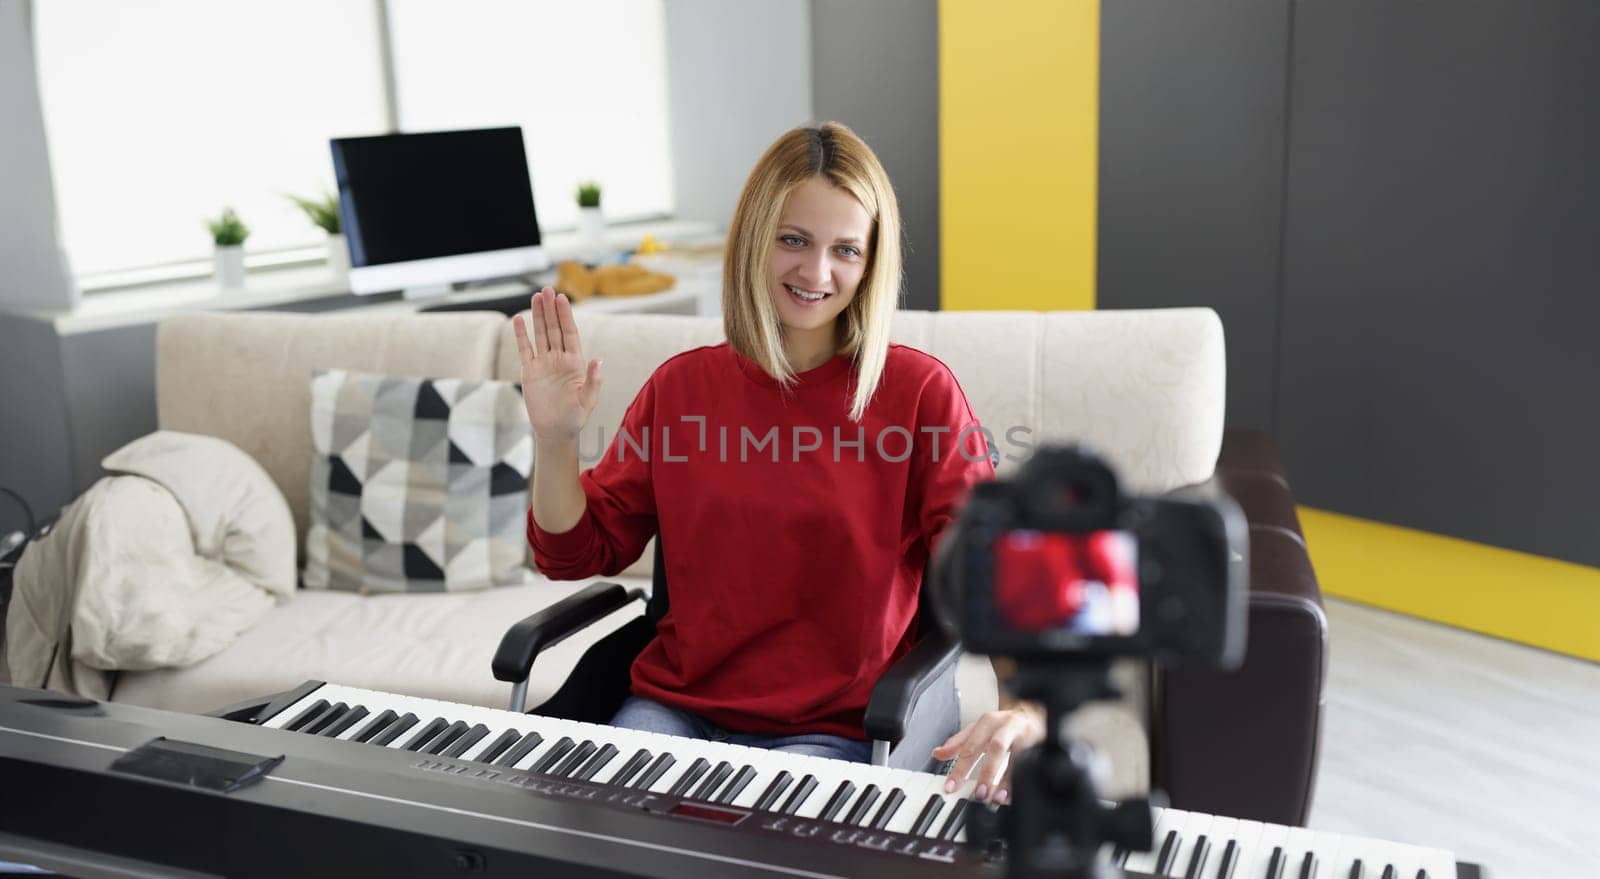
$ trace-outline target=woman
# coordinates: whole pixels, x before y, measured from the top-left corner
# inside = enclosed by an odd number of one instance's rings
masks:
[[[659,531],[672,588],[671,608],[632,667],[632,694],[612,722],[617,726],[860,761],[871,756],[861,723],[873,684],[913,644],[920,579],[932,548],[972,484],[995,473],[974,416],[949,368],[929,355],[887,341],[901,281],[900,224],[893,188],[873,152],[846,126],[831,123],[788,131],[765,152],[747,179],[731,222],[724,273],[725,343],[683,352],[660,366],[637,396],[600,464],[579,476],[577,437],[601,393],[601,362],[585,362],[570,304],[547,287],[532,297],[532,335],[517,321],[524,398],[538,445],[528,537],[541,571],[560,580],[615,574],[637,559]],[[1009,751],[1043,737],[1037,710],[1015,706],[986,715],[933,751],[938,760],[955,758],[949,789],[978,765],[976,797],[1005,801],[1009,780],[1002,774]]]

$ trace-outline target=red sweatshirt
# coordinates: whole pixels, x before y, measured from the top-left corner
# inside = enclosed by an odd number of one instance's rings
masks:
[[[588,505],[577,525],[565,533],[546,532],[529,515],[528,536],[539,570],[555,579],[614,575],[636,560],[659,528],[671,593],[670,609],[632,669],[632,693],[689,711],[729,730],[762,734],[823,733],[862,739],[864,710],[875,682],[914,642],[920,580],[931,549],[973,483],[994,477],[994,469],[976,418],[952,373],[940,360],[912,348],[891,344],[880,386],[859,424],[847,418],[853,372],[844,355],[803,374],[789,395],[754,363],[724,343],[683,352],[658,368],[631,404],[600,462],[579,477]]]

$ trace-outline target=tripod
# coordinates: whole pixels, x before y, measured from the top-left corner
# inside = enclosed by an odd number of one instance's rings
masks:
[[[1110,681],[1109,658],[1058,656],[1047,659],[1021,662],[1010,684],[1018,697],[1040,701],[1046,709],[1046,737],[1041,744],[1018,755],[1012,772],[1013,804],[1005,811],[980,810],[969,819],[968,834],[971,843],[982,848],[999,839],[1007,841],[1007,879],[1110,879],[1121,874],[1117,868],[1096,862],[1098,851],[1106,841],[1128,849],[1149,850],[1154,838],[1149,802],[1143,798],[1109,806],[1101,801],[1090,771],[1091,750],[1064,738],[1064,721],[1085,702],[1116,698],[1119,694]]]

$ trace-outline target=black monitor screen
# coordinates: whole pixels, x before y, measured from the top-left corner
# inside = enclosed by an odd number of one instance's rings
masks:
[[[342,217],[353,266],[358,267],[540,245],[541,240],[535,212],[527,161],[520,127],[335,139],[331,142]]]

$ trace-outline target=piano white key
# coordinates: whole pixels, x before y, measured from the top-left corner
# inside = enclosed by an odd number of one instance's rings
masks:
[[[1419,867],[1427,870],[1429,879],[1453,879],[1456,875],[1456,859],[1453,853],[1447,850],[1435,848],[1417,846],[1416,859]],[[1412,875],[1406,879],[1414,879],[1415,875],[1414,871]]]
[[[1256,856],[1251,871],[1242,875],[1244,879],[1268,879],[1274,849],[1284,849],[1283,857],[1287,857],[1288,853],[1286,848],[1288,828],[1282,825],[1264,823],[1256,844]],[[1288,871],[1288,866],[1285,860],[1282,875],[1286,879],[1291,875]]]
[[[1435,871],[1427,867],[1428,859],[1426,850],[1416,846],[1389,842],[1394,851],[1395,864],[1400,879],[1415,879],[1419,870],[1427,869],[1431,879],[1435,878]],[[1446,879],[1454,879],[1454,870],[1452,866],[1450,873],[1444,874]]]
[[[1233,879],[1251,879],[1264,869],[1265,860],[1260,853],[1261,836],[1267,826],[1261,822],[1240,819],[1235,836],[1239,844],[1237,860],[1232,875]]]
[[[1339,834],[1316,831],[1309,831],[1312,838],[1308,849],[1316,858],[1318,865],[1315,879],[1347,879],[1349,864],[1344,864],[1341,871],[1340,861],[1343,837]],[[1299,870],[1299,862],[1295,863],[1295,869]]]
[[[1331,865],[1332,871],[1328,873],[1319,873],[1319,879],[1348,879],[1354,862],[1359,859],[1363,864],[1362,879],[1378,879],[1379,873],[1373,870],[1373,860],[1367,840],[1341,834],[1323,834],[1333,840],[1335,848]]]
[[[746,808],[752,808],[758,799],[765,793],[772,782],[781,772],[788,771],[792,779],[780,798],[779,806],[803,774],[800,770],[801,762],[792,759],[793,755],[762,749],[752,749],[753,753],[747,757],[748,763],[756,769],[757,775],[735,799],[731,805]]]
[[[921,784],[912,789],[906,789],[906,801],[884,829],[890,832],[899,833],[908,833],[919,814],[932,795],[939,794],[942,798],[944,780],[943,776],[931,776],[922,780]]]
[[[1186,819],[1175,857],[1167,872],[1169,876],[1184,877],[1188,869],[1197,841],[1201,835],[1206,835],[1208,844],[1212,841],[1209,836],[1214,819],[1212,815],[1205,813],[1190,813]],[[1207,859],[1208,866],[1215,868],[1211,859],[1214,854]]]
[[[1229,841],[1235,842],[1235,859],[1239,857],[1237,837],[1240,822],[1234,818],[1223,816],[1213,816],[1210,827],[1207,834],[1211,849],[1202,875],[1207,879],[1212,879],[1217,876]]]
[[[1312,831],[1299,827],[1288,827],[1283,846],[1285,860],[1283,874],[1284,879],[1298,879],[1302,874],[1304,860],[1307,854],[1312,852],[1312,847],[1315,835]],[[1319,864],[1316,876],[1322,876]]]

